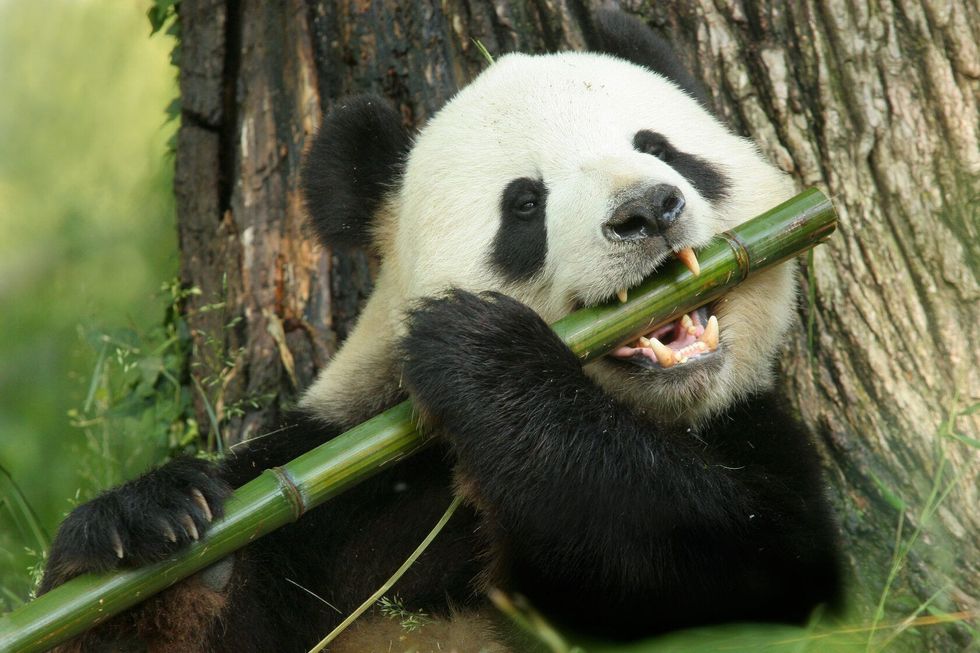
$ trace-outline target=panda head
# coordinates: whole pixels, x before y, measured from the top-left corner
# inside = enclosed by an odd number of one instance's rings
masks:
[[[373,244],[383,261],[375,291],[351,337],[304,398],[304,404],[331,420],[355,424],[395,399],[399,366],[390,357],[414,300],[455,287],[473,291],[498,290],[523,301],[551,323],[579,307],[610,301],[640,282],[679,251],[704,245],[713,236],[792,196],[793,185],[746,140],[735,135],[707,111],[660,42],[638,22],[624,19],[635,47],[606,49],[639,53],[639,63],[600,53],[512,54],[500,58],[442,108],[413,139],[402,127],[401,116],[378,98],[360,97],[344,102],[328,116],[309,153],[303,176],[307,202],[317,231],[325,244]],[[794,295],[791,271],[785,266],[751,279],[717,302],[690,315],[694,324],[681,321],[652,333],[670,352],[657,357],[654,345],[628,347],[587,367],[588,373],[612,395],[655,418],[698,420],[769,383],[772,357],[792,314]],[[721,332],[717,348],[695,344],[711,316],[715,315]],[[622,45],[622,26],[611,37],[600,21],[598,33],[609,43]]]

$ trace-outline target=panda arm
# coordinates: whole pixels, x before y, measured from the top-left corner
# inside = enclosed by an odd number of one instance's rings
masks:
[[[234,487],[238,487],[258,476],[263,470],[282,465],[338,435],[343,429],[319,419],[315,415],[303,410],[295,410],[286,414],[279,426],[234,446],[227,456],[221,461],[220,474]]]
[[[768,435],[781,451],[764,453],[758,461],[725,441],[732,427],[724,422],[701,435],[662,429],[608,398],[582,371],[574,355],[530,309],[502,295],[477,296],[457,291],[445,299],[430,300],[413,314],[405,344],[405,380],[422,412],[451,440],[462,477],[495,533],[493,546],[502,550],[508,582],[560,617],[577,624],[598,623],[618,634],[683,625],[688,614],[697,622],[738,618],[800,620],[815,603],[832,598],[833,550],[813,457],[798,429]]]

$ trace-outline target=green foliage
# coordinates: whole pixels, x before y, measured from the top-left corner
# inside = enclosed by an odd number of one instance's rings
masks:
[[[491,55],[489,51],[483,43],[478,39],[472,39],[474,44],[478,51],[481,55],[486,61],[488,65],[492,65],[494,62],[493,56]]]
[[[151,26],[151,35],[155,34],[166,26],[170,28],[176,28],[177,22],[177,15],[179,4],[179,0],[154,0],[147,11],[147,17]]]
[[[34,515],[38,532],[52,534],[66,510],[122,478],[133,476],[191,434],[195,426],[178,416],[176,426],[163,426],[183,412],[187,399],[171,393],[166,401],[148,410],[147,391],[171,387],[165,376],[178,370],[176,342],[166,346],[161,317],[172,298],[161,299],[153,290],[176,270],[176,249],[172,189],[172,162],[164,154],[177,124],[166,124],[162,110],[176,94],[175,75],[167,60],[174,39],[161,35],[148,40],[143,5],[115,0],[37,0],[0,4],[0,166],[0,357],[0,464],[11,477],[0,489],[0,611],[25,599],[31,586],[31,572],[39,567],[45,549],[36,534],[24,533],[27,515]]]
[[[151,36],[163,30],[163,34],[173,43],[170,55],[170,63],[174,68],[179,68],[181,52],[179,10],[180,0],[152,0],[152,4],[147,11],[147,15],[151,28]],[[175,88],[175,94],[166,108],[165,112],[167,123],[178,120],[181,113],[181,99]],[[174,131],[167,143],[167,151],[173,155],[176,151],[176,133]]]
[[[391,620],[398,620],[401,628],[407,632],[415,632],[434,621],[422,609],[414,612],[407,609],[399,596],[396,594],[392,597],[382,597],[377,604],[382,615]]]
[[[187,362],[192,343],[180,306],[191,291],[183,290],[176,280],[163,285],[162,290],[169,302],[163,323],[142,332],[129,328],[118,328],[109,332],[90,331],[84,336],[91,349],[98,352],[85,387],[86,391],[80,406],[68,409],[69,433],[80,434],[81,438],[69,444],[70,452],[61,451],[49,461],[52,466],[70,460],[80,484],[67,508],[93,497],[97,490],[117,485],[139,472],[176,453],[198,454],[201,435],[194,417]],[[17,530],[14,537],[25,544],[24,554],[39,568],[48,544],[46,533],[20,489],[4,469],[0,468],[0,508],[5,507]],[[8,586],[7,603],[17,604],[11,597],[22,595],[38,580],[36,570],[16,582],[19,569],[13,563],[15,557],[7,562],[11,576],[5,584],[21,585],[19,591]]]

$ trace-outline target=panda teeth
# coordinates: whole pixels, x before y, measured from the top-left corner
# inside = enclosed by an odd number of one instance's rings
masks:
[[[698,341],[703,343],[708,347],[709,351],[714,351],[718,348],[719,334],[719,326],[717,318],[713,315],[709,318],[703,333]]]
[[[649,339],[649,348],[653,351],[658,362],[662,368],[669,368],[674,366],[678,361],[673,350],[662,343],[656,337]]]
[[[621,288],[616,291],[616,295],[620,303],[626,303],[628,299],[628,292],[626,288]]]
[[[676,252],[676,256],[691,272],[695,276],[699,276],[700,272],[700,268],[698,260],[692,248],[688,247]]]
[[[690,315],[686,313],[681,319],[681,324],[683,328],[689,335],[693,336],[697,336],[697,329]]]

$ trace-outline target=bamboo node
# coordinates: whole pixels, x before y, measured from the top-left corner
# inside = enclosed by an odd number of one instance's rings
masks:
[[[718,234],[718,236],[726,241],[733,251],[739,273],[738,284],[747,278],[751,269],[751,256],[748,248],[738,235],[732,229]]]
[[[287,470],[282,467],[277,466],[266,470],[275,476],[281,490],[280,494],[284,497],[292,509],[293,517],[293,521],[297,520],[306,512],[308,508],[301,492]]]

